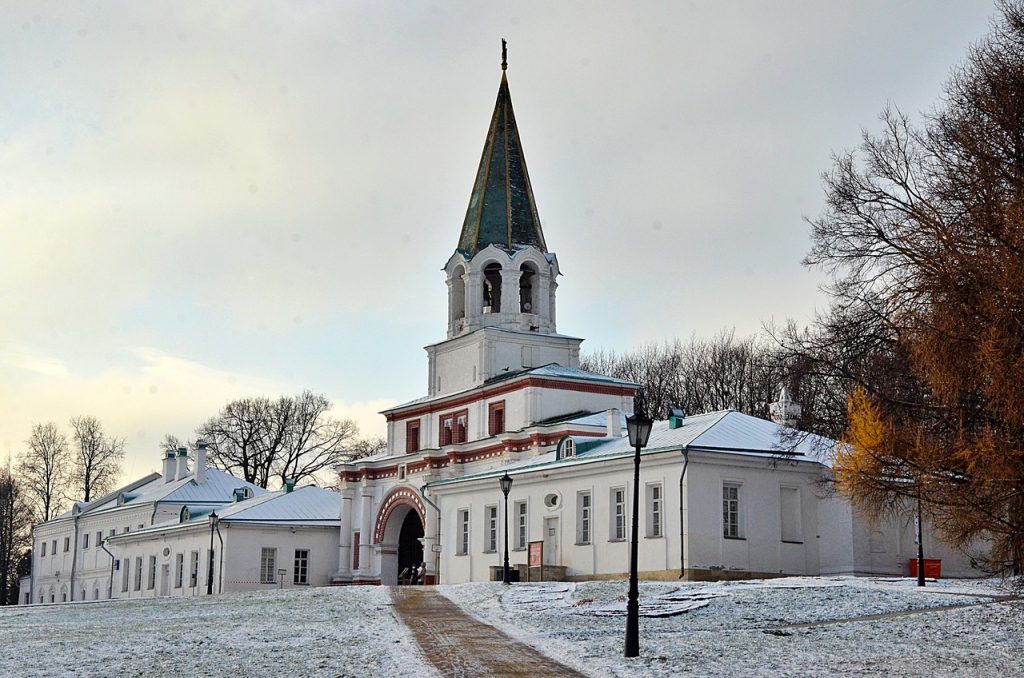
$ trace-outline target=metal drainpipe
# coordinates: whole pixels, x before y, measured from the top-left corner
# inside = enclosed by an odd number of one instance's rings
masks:
[[[106,544],[106,539],[100,543],[100,547],[111,556],[110,572],[108,584],[108,599],[112,599],[113,587],[114,566],[115,560],[114,554],[107,549]]]
[[[224,549],[224,542],[219,528],[221,520],[218,520],[216,524],[216,530],[220,545],[220,558],[218,572],[218,594],[223,593],[223,562],[225,554]]]
[[[680,544],[680,572],[679,579],[685,578],[685,531],[684,512],[685,508],[684,499],[684,480],[688,464],[688,449],[684,447],[682,451],[684,458],[684,466],[679,481],[679,490]]]
[[[426,493],[427,487],[426,483],[419,488],[421,495],[426,502],[437,511],[437,528],[435,538],[435,543],[440,545],[441,520],[441,512],[438,506],[428,498]],[[434,552],[435,568],[435,584],[440,584],[440,552]]]

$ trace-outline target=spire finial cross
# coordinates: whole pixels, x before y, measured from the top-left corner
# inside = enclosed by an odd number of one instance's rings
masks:
[[[502,43],[502,60],[501,67],[503,71],[507,70],[507,42],[503,37],[501,41]]]

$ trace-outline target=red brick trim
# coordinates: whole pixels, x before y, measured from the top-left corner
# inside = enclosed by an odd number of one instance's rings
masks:
[[[384,413],[388,421],[400,420],[446,410],[482,400],[532,387],[568,391],[611,395],[634,396],[637,387],[612,384],[586,383],[531,376],[513,382],[479,390],[463,396],[453,397],[449,400],[440,400],[430,403],[415,406],[407,410],[392,410]]]
[[[375,524],[373,539],[374,544],[382,543],[384,532],[392,513],[400,506],[404,505],[412,507],[418,514],[422,524],[426,526],[425,507],[416,491],[408,487],[400,487],[394,489],[385,497],[380,506]]]

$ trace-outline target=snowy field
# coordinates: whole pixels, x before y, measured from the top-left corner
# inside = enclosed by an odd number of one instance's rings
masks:
[[[622,659],[625,582],[518,584],[483,583],[436,587],[470,613],[589,676],[751,675],[756,676],[819,675],[1024,676],[1024,600],[992,603],[993,597],[1010,593],[992,582],[940,581],[920,590],[909,579],[789,578],[759,581],[716,583],[641,583],[641,658]],[[436,676],[395,614],[385,587],[345,587],[282,592],[231,594],[216,598],[175,599],[0,608],[0,676],[67,675],[92,676],[281,676]],[[906,611],[976,603],[973,607],[901,615]],[[868,615],[894,615],[879,619],[851,620]]]
[[[714,583],[641,583],[640,659],[622,659],[626,582],[618,581],[514,585],[503,591],[501,584],[484,583],[442,587],[443,592],[473,614],[586,674],[596,676],[746,675],[751,676],[823,675],[1024,676],[1024,600],[958,609],[803,627],[796,625],[952,605],[979,603],[1009,593],[994,582],[939,581],[919,590],[910,579],[794,578]]]
[[[344,587],[299,591],[228,594],[211,599],[206,598],[74,603],[64,605],[0,608],[0,676],[330,676],[384,677],[434,675],[405,628],[394,616],[387,587]]]

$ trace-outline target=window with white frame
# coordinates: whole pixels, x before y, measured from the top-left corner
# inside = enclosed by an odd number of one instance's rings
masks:
[[[86,533],[83,534],[83,541],[82,548],[84,549],[88,549],[89,547],[90,538],[90,534],[86,532]]]
[[[742,538],[740,523],[740,485],[737,483],[723,483],[723,536],[726,538]]]
[[[175,588],[182,588],[183,584],[184,568],[184,554],[180,552],[176,554],[175,563]]]
[[[650,484],[646,486],[647,496],[647,537],[652,538],[658,538],[663,536],[663,517],[664,509],[663,488],[661,484]]]
[[[514,511],[516,523],[516,548],[522,550],[527,549],[528,537],[528,506],[526,501],[517,501],[514,505]]]
[[[199,551],[195,550],[190,552],[190,587],[195,588],[198,584],[199,556]]]
[[[781,486],[780,491],[780,507],[781,541],[792,543],[803,543],[800,502],[800,491],[798,487]]]
[[[70,549],[70,537],[64,537],[63,550],[66,554]]]
[[[591,540],[592,510],[592,495],[590,491],[577,492],[577,544],[589,544]]]
[[[40,557],[45,557],[47,553],[47,545],[46,541],[42,541],[41,546],[41,553]]]
[[[260,584],[275,584],[276,555],[276,548],[268,547],[261,547]]]
[[[149,564],[147,584],[147,589],[151,590],[155,589],[157,560],[156,556],[149,556]]]
[[[309,553],[309,549],[296,549],[294,555],[293,584],[298,585],[307,585],[309,582],[308,577]]]
[[[130,559],[126,558],[121,561],[123,566],[122,579],[122,592],[128,592],[129,588],[130,575],[129,571]]]
[[[102,539],[102,531],[97,531],[95,537],[95,546],[99,548],[103,540]]]
[[[611,488],[611,517],[611,540],[618,541],[626,539],[625,487]]]
[[[485,507],[485,552],[497,552],[498,530],[498,505],[490,505]]]
[[[57,541],[58,540],[54,539],[51,542],[51,556],[55,556],[57,553]]]
[[[143,558],[139,556],[135,558],[134,566],[135,570],[133,590],[137,591],[141,591],[142,583],[142,578]]]
[[[457,554],[461,555],[465,555],[469,553],[470,534],[470,513],[469,509],[460,509],[458,512],[458,537]]]

